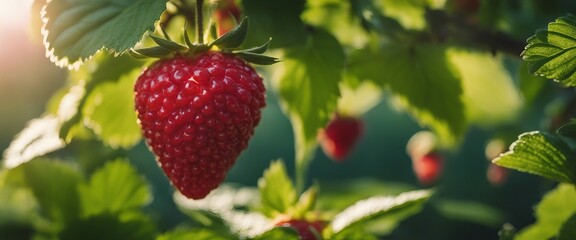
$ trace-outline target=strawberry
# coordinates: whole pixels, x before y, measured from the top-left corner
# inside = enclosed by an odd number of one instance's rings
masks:
[[[214,15],[216,26],[218,36],[221,36],[233,29],[238,21],[240,20],[241,13],[240,9],[234,0],[220,0],[216,6],[216,10],[214,11]]]
[[[197,199],[203,198],[221,183],[241,152],[245,149],[261,117],[261,110],[265,105],[265,89],[261,78],[249,64],[232,54],[210,51],[193,56],[177,56],[156,61],[138,77],[135,87],[135,104],[143,134],[150,149],[154,152],[159,165],[175,187],[188,198]]]
[[[292,220],[282,221],[275,224],[276,226],[283,227],[289,227],[294,229],[297,231],[300,240],[317,240],[322,239],[321,234],[322,230],[326,227],[327,223],[323,221],[317,221],[309,222],[305,220],[296,220]]]
[[[420,183],[427,185],[431,185],[437,182],[442,173],[443,167],[443,158],[440,154],[435,152],[430,152],[432,153],[425,154],[417,158],[413,158],[413,169]]]
[[[338,115],[330,121],[325,128],[319,132],[318,139],[325,154],[332,159],[338,161],[342,161],[350,152],[356,144],[363,133],[363,123],[360,119],[353,117],[343,117]]]

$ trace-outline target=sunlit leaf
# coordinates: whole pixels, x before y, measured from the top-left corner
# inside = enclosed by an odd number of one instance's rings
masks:
[[[80,219],[69,224],[59,233],[58,239],[65,240],[71,240],[84,239],[89,240],[112,239],[135,240],[150,240],[155,239],[156,232],[156,228],[152,219],[145,215],[140,213],[128,213],[117,215],[106,213],[104,213],[86,218]]]
[[[87,98],[83,111],[84,120],[83,123],[93,130],[104,142],[113,147],[118,147],[129,148],[138,143],[141,137],[141,131],[137,122],[137,118],[134,105],[134,93],[133,89],[134,83],[141,71],[135,68],[131,73],[121,76],[117,82],[106,82],[97,86]]]
[[[272,162],[269,168],[264,172],[263,177],[259,179],[258,184],[263,213],[270,217],[273,217],[279,214],[286,213],[288,209],[296,203],[297,195],[292,182],[288,176],[284,164],[280,159]]]
[[[276,78],[275,87],[279,93],[284,108],[291,120],[295,138],[297,167],[301,173],[306,170],[307,162],[316,145],[316,138],[318,130],[325,126],[335,109],[339,92],[338,85],[341,79],[344,65],[344,55],[342,47],[334,37],[326,32],[317,28],[309,38],[305,46],[288,50],[282,63],[277,65],[281,67]]]
[[[570,86],[576,86],[576,18],[572,15],[568,15],[560,18],[549,24],[547,30],[538,30],[535,35],[531,37],[527,40],[528,44],[522,54],[523,59],[529,63],[529,69],[533,74],[542,76],[559,81],[564,84]]]
[[[549,239],[552,237],[557,235],[561,229],[563,224],[573,215],[576,213],[576,188],[570,184],[559,184],[556,188],[545,195],[540,203],[536,207],[536,223],[533,224],[521,230],[516,236],[515,240]]]
[[[329,226],[334,235],[357,224],[364,223],[374,218],[388,214],[395,214],[407,210],[412,211],[412,208],[416,206],[420,206],[430,198],[432,194],[432,192],[428,190],[417,190],[403,193],[397,196],[378,196],[359,201],[353,205],[345,209],[333,218]]]
[[[174,195],[174,201],[181,210],[187,214],[193,216],[197,213],[207,213],[215,215],[224,221],[225,229],[218,229],[222,234],[229,232],[230,236],[234,236],[237,238],[253,238],[261,235],[274,227],[272,221],[258,212],[248,212],[238,209],[247,209],[245,208],[260,199],[257,199],[258,193],[256,189],[252,188],[236,188],[226,185],[222,185],[214,190],[203,199],[197,200],[189,199],[177,191]]]
[[[538,175],[558,181],[576,183],[576,156],[565,142],[557,136],[543,132],[534,131],[525,133],[519,136],[519,138],[510,146],[510,150],[493,160],[494,163],[500,166],[511,168],[516,170]]]
[[[463,92],[463,101],[465,106],[467,122],[478,124],[485,126],[493,126],[514,120],[517,116],[522,106],[522,99],[516,87],[511,75],[505,67],[502,57],[494,56],[487,52],[474,51],[461,48],[450,48],[447,54],[450,61],[460,72]]]
[[[307,213],[311,212],[314,208],[315,207],[318,195],[319,188],[318,184],[314,184],[301,194],[297,202],[294,206],[293,209],[294,209],[293,214],[295,218],[303,218],[305,217]]]
[[[3,155],[4,162],[3,163],[6,168],[14,168],[32,159],[54,151],[62,148],[66,145],[59,137],[58,129],[60,126],[59,120],[53,115],[45,115],[44,117],[37,119],[31,120],[28,124],[13,140],[10,145],[5,151]]]
[[[85,184],[81,184],[79,188],[83,213],[84,217],[103,213],[116,213],[129,210],[134,210],[144,206],[151,201],[151,192],[146,182],[130,164],[126,160],[118,159],[113,161],[109,162],[91,176],[90,180]]]
[[[307,1],[306,9],[302,15],[302,18],[309,24],[329,30],[343,45],[349,45],[361,47],[367,43],[369,39],[369,35],[362,27],[360,23],[360,19],[356,18],[352,14],[350,1],[330,0],[317,0],[313,1]]]
[[[79,217],[80,203],[77,188],[82,180],[80,173],[70,165],[65,163],[51,160],[41,159],[36,159],[21,166],[24,171],[26,183],[27,183],[39,204],[41,209],[51,220],[62,223],[74,221]]]
[[[389,88],[398,99],[400,104],[417,119],[419,123],[431,127],[439,136],[442,144],[449,146],[454,145],[460,138],[466,129],[465,105],[462,100],[463,88],[457,71],[446,54],[447,47],[442,45],[431,45],[427,44],[415,46],[396,45],[386,45],[376,51],[368,49],[353,53],[350,62],[350,73],[360,79],[369,79],[383,87]]]
[[[356,85],[352,83],[348,83],[351,81],[344,81],[339,84],[339,88],[341,96],[338,100],[337,105],[338,113],[344,116],[361,116],[370,110],[378,104],[382,99],[382,89],[378,86],[372,82],[368,81],[362,81]]]
[[[419,30],[422,29],[426,26],[425,11],[427,4],[427,0],[377,0],[378,5],[386,15],[396,19],[401,23],[404,28]]]
[[[96,0],[82,1],[53,0],[47,2],[42,12],[44,25],[42,29],[46,50],[51,60],[60,66],[76,67],[103,48],[118,53],[122,52],[133,47],[142,37],[145,32],[154,30],[154,23],[159,19],[160,15],[166,8],[166,0],[118,0],[100,1]]]

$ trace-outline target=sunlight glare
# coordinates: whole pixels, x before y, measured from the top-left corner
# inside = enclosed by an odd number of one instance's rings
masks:
[[[2,0],[0,3],[0,32],[4,32],[7,30],[23,29],[27,28],[30,21],[30,11],[33,1],[34,0]]]

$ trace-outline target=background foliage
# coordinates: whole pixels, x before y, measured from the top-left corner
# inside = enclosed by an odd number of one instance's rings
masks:
[[[0,174],[0,239],[76,239],[91,236],[109,239],[203,239],[259,238],[267,239],[296,237],[292,231],[268,226],[277,215],[291,211],[304,215],[313,209],[332,223],[322,236],[332,239],[355,237],[389,239],[493,239],[502,225],[509,222],[520,231],[514,239],[570,239],[574,234],[574,184],[576,177],[573,146],[574,124],[567,124],[573,115],[575,95],[572,89],[576,68],[573,63],[576,38],[576,19],[567,13],[576,11],[576,4],[568,0],[542,1],[484,0],[477,11],[469,12],[459,8],[456,1],[410,0],[307,1],[301,0],[245,0],[237,2],[249,20],[249,33],[243,47],[258,46],[272,37],[269,54],[283,59],[277,65],[257,68],[266,80],[268,106],[249,148],[228,175],[227,182],[241,185],[222,186],[211,201],[234,194],[237,201],[245,190],[253,197],[260,187],[260,197],[218,207],[185,200],[172,190],[142,142],[133,107],[133,84],[141,69],[154,60],[135,60],[127,52],[134,47],[145,47],[153,44],[146,34],[152,32],[160,35],[160,24],[173,39],[183,40],[182,27],[191,17],[176,15],[168,22],[163,21],[178,11],[173,3],[189,6],[193,2],[150,0],[75,1],[53,0],[48,3],[36,0],[32,8],[36,34],[35,45],[43,42],[48,58],[57,65],[68,67],[69,71],[49,69],[48,80],[26,75],[25,65],[4,72],[13,79],[30,78],[39,86],[48,85],[52,98],[34,99],[35,113],[39,117],[23,125],[23,120],[2,128],[25,128],[9,142],[15,131],[3,136],[3,168]],[[445,174],[434,191],[421,190],[410,168],[410,159],[404,150],[408,137],[423,128],[430,129],[439,137],[446,160]],[[361,117],[369,130],[346,162],[335,164],[317,150],[317,131],[326,125],[335,111]],[[485,142],[494,138],[503,139],[513,150],[495,160],[495,164],[549,178],[553,181],[515,172],[503,186],[493,187],[486,180]],[[379,205],[374,212],[355,210],[365,214],[355,218],[345,209],[361,200],[383,202],[399,198],[397,205]],[[30,109],[9,97],[14,93],[2,92],[2,116],[12,116],[8,109]],[[241,225],[244,219],[263,223],[264,229]],[[28,65],[35,67],[53,64],[45,60]],[[308,203],[316,190],[318,200],[316,206]],[[58,84],[49,84],[49,79],[62,79]],[[278,158],[284,159],[286,167],[279,162],[269,163]],[[29,86],[21,92],[37,91]],[[387,195],[386,201],[374,195]],[[300,195],[310,185],[308,194]]]

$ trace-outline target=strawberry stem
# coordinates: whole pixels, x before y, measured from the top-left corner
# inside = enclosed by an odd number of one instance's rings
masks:
[[[204,43],[203,34],[203,0],[196,0],[196,42],[200,44],[202,44]]]

